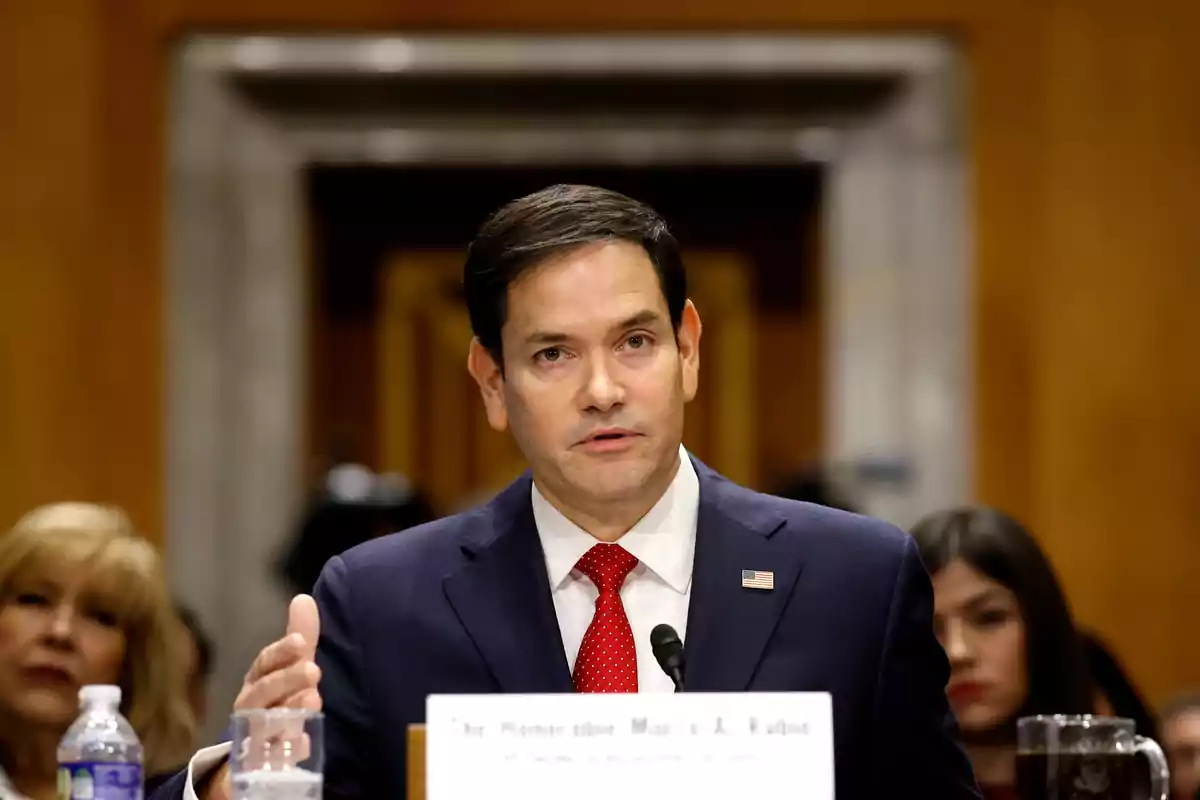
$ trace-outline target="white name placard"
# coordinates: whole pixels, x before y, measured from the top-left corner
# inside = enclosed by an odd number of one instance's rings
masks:
[[[484,695],[429,696],[426,728],[427,800],[461,800],[465,798],[512,797],[524,800],[662,800],[668,798],[786,797],[790,800],[832,800],[834,796],[834,760],[831,697],[825,693],[740,693],[644,694]]]

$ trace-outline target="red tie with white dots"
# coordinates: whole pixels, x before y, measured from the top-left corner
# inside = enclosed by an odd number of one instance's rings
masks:
[[[583,638],[573,671],[574,687],[581,693],[638,692],[637,660],[634,636],[620,596],[621,588],[628,575],[638,564],[638,559],[617,544],[596,544],[576,563],[576,569],[590,578],[599,590],[594,616]]]

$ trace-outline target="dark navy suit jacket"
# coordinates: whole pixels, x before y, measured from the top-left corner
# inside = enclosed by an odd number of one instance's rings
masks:
[[[837,798],[978,798],[976,786],[944,694],[949,665],[932,629],[932,589],[912,541],[900,530],[876,520],[751,492],[696,462],[701,490],[692,587],[685,641],[687,691],[824,691],[832,693],[835,737],[835,777]],[[432,693],[569,692],[573,690],[530,500],[531,478],[526,474],[483,507],[359,546],[329,561],[315,590],[323,627],[317,654],[326,716],[326,798],[404,798],[406,727],[424,720],[426,696]],[[773,591],[743,589],[742,569],[773,571]],[[155,799],[180,796],[182,780],[163,787]]]

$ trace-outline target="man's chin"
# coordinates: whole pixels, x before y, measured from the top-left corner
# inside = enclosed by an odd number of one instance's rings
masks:
[[[644,488],[645,481],[640,471],[635,473],[627,468],[623,474],[614,469],[613,474],[598,473],[594,472],[588,475],[581,476],[577,485],[584,491],[591,494],[609,496],[618,496],[636,493],[639,488]]]
[[[647,492],[657,490],[661,492],[666,487],[660,486],[663,467],[650,451],[639,447],[621,453],[594,455],[580,451],[572,453],[560,466],[562,479],[571,486],[573,491],[597,501],[610,502],[635,501],[643,497]]]
[[[598,500],[617,502],[623,500],[635,498],[646,489],[651,470],[646,469],[643,460],[630,459],[619,462],[614,462],[576,471],[569,478],[579,491]]]

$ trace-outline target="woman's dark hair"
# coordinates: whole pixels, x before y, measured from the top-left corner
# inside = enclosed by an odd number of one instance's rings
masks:
[[[859,514],[857,507],[846,497],[820,466],[814,466],[797,473],[791,474],[777,484],[772,494],[783,498],[805,502]]]
[[[291,593],[311,593],[324,567],[329,560],[360,544],[383,535],[399,532],[433,520],[436,516],[430,502],[420,490],[413,487],[396,495],[353,499],[327,494],[319,495],[309,506],[298,530],[277,562],[277,568]]]
[[[1036,714],[1089,714],[1095,711],[1085,652],[1055,572],[1031,535],[1016,521],[995,509],[967,507],[939,512],[925,517],[911,530],[925,566],[932,576],[957,559],[1012,591],[1019,605],[1025,632],[1028,697],[1016,716]]]
[[[213,668],[213,646],[212,639],[201,624],[197,615],[194,610],[180,602],[176,601],[175,610],[177,616],[192,638],[197,652],[197,668],[200,677],[206,680],[211,677]]]
[[[1156,716],[1127,675],[1117,658],[1105,643],[1095,634],[1084,632],[1081,636],[1094,688],[1101,692],[1112,708],[1115,716],[1131,719],[1135,722],[1137,734],[1158,740],[1158,728]]]
[[[468,249],[463,274],[463,284],[472,331],[497,362],[502,366],[501,331],[507,316],[507,295],[510,284],[526,270],[572,249],[602,241],[627,241],[643,248],[656,271],[674,330],[678,330],[687,296],[686,275],[679,246],[663,219],[649,206],[614,191],[583,185],[556,185],[507,203],[484,222]]]

